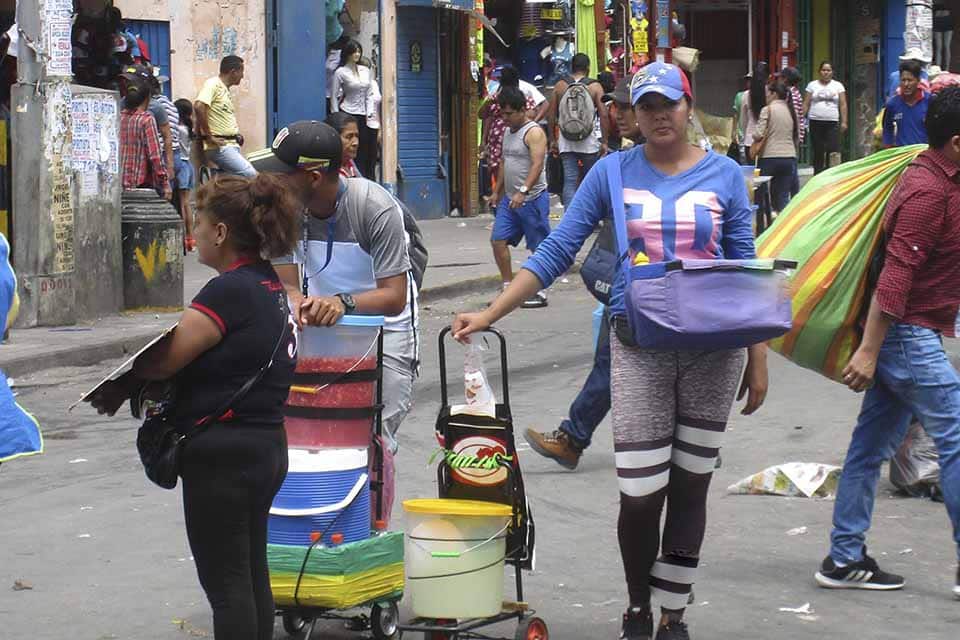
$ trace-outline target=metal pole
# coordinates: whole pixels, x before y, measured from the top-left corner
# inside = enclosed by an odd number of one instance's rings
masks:
[[[380,0],[380,34],[382,65],[382,84],[381,88],[382,98],[382,114],[381,121],[382,143],[381,155],[382,169],[381,180],[387,188],[396,193],[398,157],[397,116],[397,12],[396,0]]]
[[[754,19],[753,8],[754,0],[749,0],[748,5],[748,23],[747,27],[748,37],[748,72],[752,73],[754,66]]]

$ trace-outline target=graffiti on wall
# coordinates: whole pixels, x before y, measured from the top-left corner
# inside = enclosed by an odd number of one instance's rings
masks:
[[[233,27],[214,26],[208,37],[197,40],[195,47],[195,60],[200,61],[211,60],[218,61],[229,55],[238,55],[242,56],[257,49],[256,44],[263,36],[247,32],[242,32]]]

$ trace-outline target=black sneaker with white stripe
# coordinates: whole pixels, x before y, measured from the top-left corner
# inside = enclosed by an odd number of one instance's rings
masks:
[[[876,561],[865,553],[863,560],[839,568],[829,555],[823,562],[821,568],[815,575],[815,579],[822,588],[837,589],[894,590],[904,588],[905,581],[902,576],[888,573],[880,569]]]

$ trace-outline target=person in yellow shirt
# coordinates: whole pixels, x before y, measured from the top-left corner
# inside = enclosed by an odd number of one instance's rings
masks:
[[[195,101],[196,129],[197,136],[203,141],[205,161],[215,163],[224,173],[253,177],[257,172],[240,151],[244,139],[240,133],[230,92],[230,87],[239,85],[244,76],[244,59],[231,55],[222,58],[219,75],[206,81]]]

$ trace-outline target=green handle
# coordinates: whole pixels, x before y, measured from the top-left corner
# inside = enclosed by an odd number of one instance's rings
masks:
[[[462,555],[460,552],[452,551],[447,552],[437,551],[432,551],[431,556],[435,558],[458,558]]]

